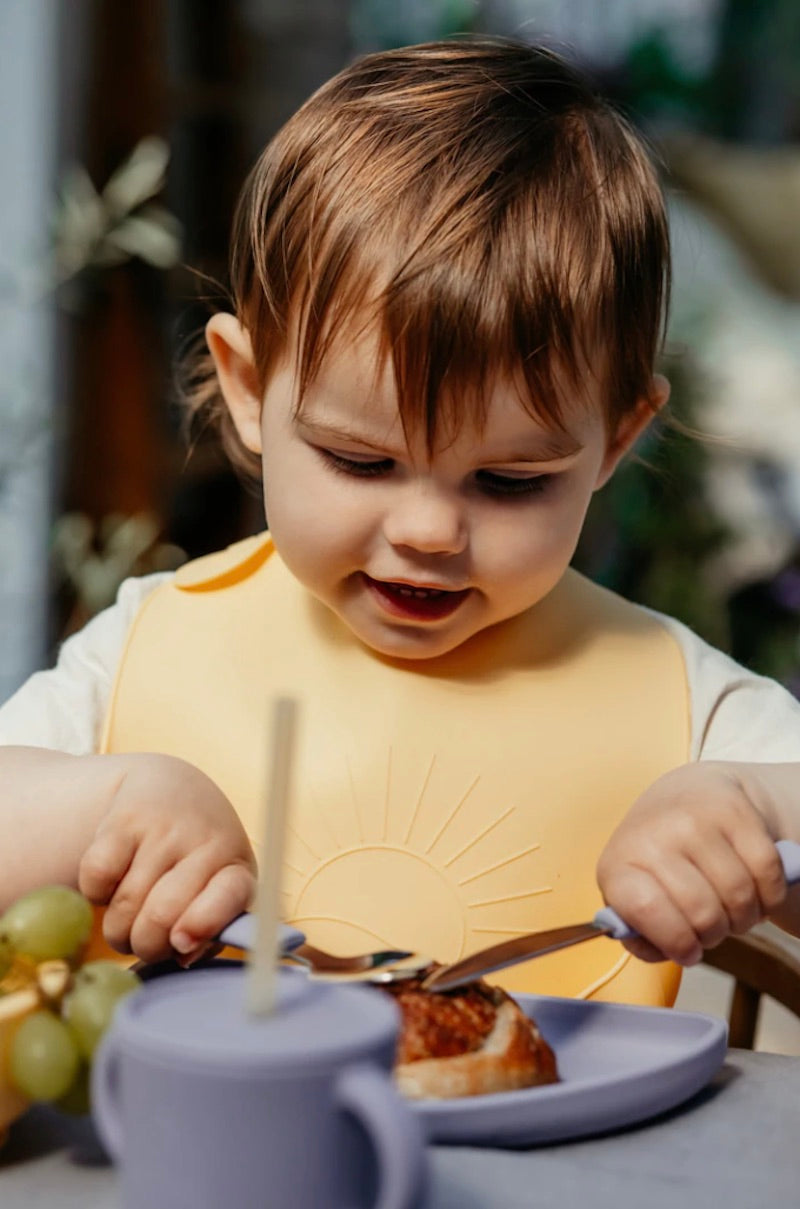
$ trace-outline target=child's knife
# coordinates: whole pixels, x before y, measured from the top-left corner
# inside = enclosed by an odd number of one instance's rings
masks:
[[[631,939],[637,935],[611,908],[605,907],[597,912],[592,921],[541,932],[533,933],[483,949],[462,960],[439,968],[426,978],[422,985],[425,990],[446,991],[490,973],[599,936],[606,936],[619,940]],[[786,880],[789,885],[800,883],[800,844],[785,839],[775,844],[781,859]]]

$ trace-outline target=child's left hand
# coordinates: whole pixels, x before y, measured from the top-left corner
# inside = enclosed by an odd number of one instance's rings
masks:
[[[607,903],[641,936],[626,945],[637,957],[649,961],[669,959],[686,966],[699,962],[704,949],[713,947],[729,934],[743,934],[782,904],[788,892],[774,840],[782,837],[771,798],[757,778],[748,774],[757,766],[707,762],[681,766],[658,779],[637,800],[604,849],[597,866],[598,883]]]

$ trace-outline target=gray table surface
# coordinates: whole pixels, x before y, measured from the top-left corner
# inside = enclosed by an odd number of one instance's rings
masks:
[[[430,1187],[423,1209],[584,1209],[762,1209],[766,1206],[792,1206],[800,1203],[800,1059],[732,1050],[714,1081],[687,1104],[652,1121],[614,1135],[521,1151],[432,1146]],[[88,1121],[68,1120],[44,1109],[33,1109],[12,1127],[10,1139],[0,1153],[0,1208],[5,1209],[120,1209],[115,1171],[104,1161]]]

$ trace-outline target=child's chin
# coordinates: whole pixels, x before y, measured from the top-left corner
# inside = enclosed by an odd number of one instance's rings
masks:
[[[363,632],[355,631],[357,637],[379,655],[392,659],[413,661],[428,660],[448,654],[462,644],[466,637],[432,631],[420,630],[410,627],[387,632],[388,627],[381,633],[370,627],[368,632],[366,626]]]

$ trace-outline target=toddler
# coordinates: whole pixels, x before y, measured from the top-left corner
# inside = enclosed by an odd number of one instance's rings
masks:
[[[284,916],[320,945],[341,952],[394,945],[446,961],[514,935],[589,918],[605,899],[643,936],[625,948],[608,940],[555,954],[497,977],[509,989],[663,1004],[675,999],[679,966],[766,916],[797,932],[800,898],[787,892],[773,841],[800,837],[800,707],[782,688],[739,667],[679,624],[595,586],[569,567],[589,503],[669,396],[656,370],[670,273],[663,195],[641,139],[562,59],[535,46],[483,38],[431,44],[363,57],[320,89],[269,143],[245,184],[233,229],[230,309],[207,323],[208,360],[194,367],[191,411],[216,425],[233,460],[262,479],[269,531],[168,574],[124,582],[116,604],[63,645],[56,668],[36,675],[0,710],[0,894],[5,902],[37,883],[67,881],[104,908],[104,936],[117,949],[150,961],[174,953],[191,961],[251,899],[261,820],[269,702],[287,692],[301,700],[301,723],[282,885]]]

